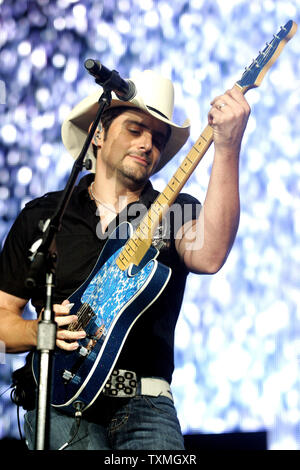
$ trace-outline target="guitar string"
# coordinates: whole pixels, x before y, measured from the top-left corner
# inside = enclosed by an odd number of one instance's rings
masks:
[[[78,318],[77,322],[74,323],[73,331],[79,331],[80,329],[84,329],[86,321],[85,322],[85,318],[88,308],[86,304],[83,304],[80,308],[78,312]]]
[[[78,331],[83,328],[84,329],[87,325],[89,322],[90,317],[88,314],[88,313],[90,306],[88,303],[84,303],[80,309],[79,308],[78,322],[76,323],[76,327],[75,331]]]
[[[77,316],[78,318],[77,322],[73,322],[69,325],[69,329],[72,331],[79,331],[83,326],[83,321],[85,316],[89,306],[87,305],[89,304],[83,303],[77,312]]]

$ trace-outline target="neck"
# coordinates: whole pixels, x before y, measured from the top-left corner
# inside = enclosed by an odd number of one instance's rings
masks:
[[[103,203],[115,208],[116,212],[119,212],[125,208],[129,204],[133,202],[138,200],[143,189],[143,187],[137,188],[132,188],[112,178],[110,179],[103,177],[101,173],[96,172],[93,187],[93,191],[95,198]]]

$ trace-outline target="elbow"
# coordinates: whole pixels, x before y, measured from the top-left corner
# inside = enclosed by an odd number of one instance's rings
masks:
[[[188,267],[191,272],[195,274],[202,274],[213,275],[219,272],[225,263],[227,257],[223,257],[225,258],[212,258],[204,260],[191,262],[189,267],[188,265]]]
[[[191,272],[195,274],[201,274],[212,275],[216,274],[220,270],[223,265],[211,265],[207,266],[204,266],[199,268],[197,267],[190,269]]]
[[[211,265],[206,268],[204,272],[204,274],[213,275],[219,272],[223,265],[224,264],[220,264],[218,265]]]

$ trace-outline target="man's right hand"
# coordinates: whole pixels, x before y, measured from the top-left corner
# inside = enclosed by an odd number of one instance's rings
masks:
[[[75,315],[69,313],[70,309],[68,306],[70,301],[66,300],[61,304],[53,304],[53,310],[55,314],[55,320],[57,324],[56,345],[60,348],[67,351],[73,351],[77,349],[79,345],[77,340],[82,339],[86,336],[85,331],[81,329],[77,331],[72,331],[67,329],[68,326],[73,323],[77,323],[78,317]]]

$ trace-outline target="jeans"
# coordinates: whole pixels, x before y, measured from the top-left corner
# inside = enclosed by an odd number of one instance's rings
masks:
[[[184,442],[173,401],[163,396],[153,397],[139,395],[129,399],[102,397],[97,407],[95,404],[91,409],[83,413],[78,433],[66,450],[184,450]],[[49,449],[57,450],[70,440],[75,430],[74,418],[65,414],[51,407],[50,418],[50,438]],[[35,411],[30,411],[25,414],[24,425],[25,437],[29,449],[34,449],[35,429]]]

